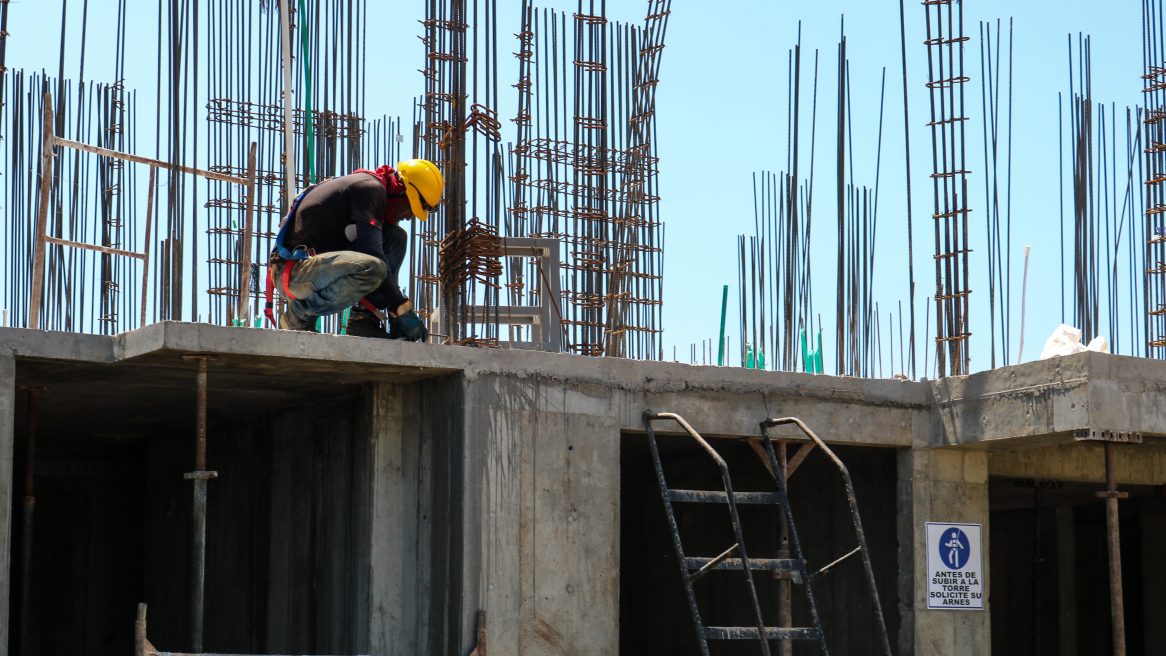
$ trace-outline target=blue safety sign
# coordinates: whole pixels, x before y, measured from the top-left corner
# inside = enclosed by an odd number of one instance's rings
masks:
[[[981,539],[982,525],[978,524],[927,522],[925,526],[926,537],[928,609],[979,610],[984,608],[983,582]]]

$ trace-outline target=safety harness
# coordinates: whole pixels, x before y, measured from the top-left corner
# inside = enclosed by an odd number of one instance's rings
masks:
[[[302,244],[290,250],[284,243],[288,231],[293,224],[296,213],[305,196],[321,183],[316,183],[307,187],[296,196],[282,221],[275,239],[275,244],[268,267],[268,274],[264,293],[265,303],[264,315],[273,326],[277,325],[274,316],[275,267],[278,259],[284,264],[280,274],[280,292],[289,300],[297,300],[289,288],[291,274],[297,262],[305,260],[316,254],[314,250]],[[391,167],[383,166],[374,171],[365,169],[359,169],[353,173],[367,173],[376,179],[389,191],[388,175],[396,175]],[[362,297],[357,304],[378,318],[382,322],[386,321],[386,316],[368,299]],[[393,194],[395,196],[405,196],[404,191]]]
[[[281,280],[281,293],[289,300],[297,300],[289,288],[291,274],[296,263],[315,255],[315,251],[302,244],[290,250],[285,244],[286,235],[293,223],[295,215],[302,201],[311,190],[319,184],[313,184],[301,191],[292,202],[288,212],[283,219],[275,239],[275,244],[268,267],[267,281],[264,293],[265,303],[264,313],[269,322],[275,327],[274,308],[274,302],[275,268],[277,264],[277,258],[284,263],[280,276]]]

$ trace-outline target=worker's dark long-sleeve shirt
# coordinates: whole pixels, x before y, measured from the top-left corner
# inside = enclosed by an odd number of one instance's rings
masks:
[[[387,204],[406,202],[403,196],[390,198],[389,193],[377,178],[367,173],[355,173],[324,181],[310,191],[302,200],[295,215],[293,227],[285,238],[285,245],[291,249],[304,246],[318,253],[346,250],[372,255],[386,262],[389,273],[381,286],[365,297],[378,307],[394,310],[406,300],[398,285],[397,274],[404,256],[404,231],[395,225],[384,226]]]

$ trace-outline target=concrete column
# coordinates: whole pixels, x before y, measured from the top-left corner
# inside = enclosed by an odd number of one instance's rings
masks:
[[[369,653],[381,656],[403,656],[429,652],[427,626],[429,605],[426,597],[429,553],[425,518],[429,517],[431,497],[426,488],[431,485],[429,469],[423,456],[422,432],[419,428],[418,411],[407,412],[403,386],[382,383],[369,391],[371,418],[369,436],[372,459],[370,493]]]
[[[900,598],[901,626],[899,638],[899,654],[975,656],[990,652],[990,596],[987,453],[951,448],[917,447],[901,452],[898,465],[899,473]],[[986,600],[984,610],[927,610],[927,564],[925,522],[962,522],[982,524],[983,574]]]
[[[619,652],[619,560],[620,428],[612,414],[606,390],[579,390],[530,378],[483,376],[467,383],[466,396],[464,589],[460,653],[467,653],[475,642],[474,623],[478,610],[486,610],[489,651],[503,654],[605,656]]]
[[[14,431],[16,406],[15,359],[12,355],[0,355],[0,656],[7,656],[9,641],[9,626],[11,589],[10,572],[10,544],[12,519],[13,461]]]

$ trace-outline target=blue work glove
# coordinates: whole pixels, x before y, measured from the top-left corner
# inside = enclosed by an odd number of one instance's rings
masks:
[[[395,339],[404,339],[410,341],[425,341],[428,336],[428,331],[419,316],[413,311],[411,302],[407,301],[398,308],[398,313],[390,317],[390,326],[389,337]]]

